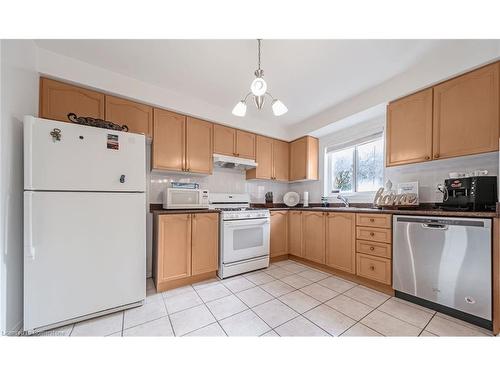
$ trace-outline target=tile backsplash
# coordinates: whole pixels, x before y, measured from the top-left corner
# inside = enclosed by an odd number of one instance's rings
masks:
[[[265,193],[269,191],[273,191],[273,198],[275,203],[283,202],[283,196],[289,189],[288,183],[281,183],[272,181],[256,180],[247,181],[245,178],[245,172],[239,170],[220,168],[214,168],[212,175],[202,176],[185,175],[172,173],[156,173],[152,172],[150,176],[149,199],[149,203],[162,203],[163,191],[168,187],[172,181],[187,182],[195,182],[200,184],[200,188],[209,190],[212,193],[248,193],[252,203],[265,203]]]

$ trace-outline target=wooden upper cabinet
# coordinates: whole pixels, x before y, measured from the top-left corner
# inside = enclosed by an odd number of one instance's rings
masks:
[[[303,256],[302,235],[302,216],[303,216],[301,211],[289,211],[288,220],[288,247],[289,253],[296,256],[301,257]]]
[[[105,120],[121,125],[125,125],[129,127],[129,132],[136,133],[141,133],[152,138],[153,128],[153,108],[150,106],[138,103],[128,100],[107,95],[105,97]]]
[[[274,175],[273,172],[273,139],[258,135],[256,137],[256,157],[257,167],[246,171],[246,179],[272,179]]]
[[[433,96],[433,89],[430,88],[414,94],[390,103],[387,108],[386,149],[386,165],[390,166],[427,161],[432,159],[432,126]]]
[[[105,115],[105,98],[104,94],[68,84],[42,77],[40,80],[40,101],[39,114],[41,118],[69,122],[67,115],[73,113],[80,117],[91,117],[100,119],[104,119]]]
[[[218,256],[219,246],[218,231],[219,218],[217,213],[201,213],[199,214],[192,214],[192,276],[215,271],[218,269]]]
[[[326,217],[326,265],[353,274],[356,272],[356,222],[354,213],[328,213]]]
[[[290,181],[311,180],[318,180],[318,168],[319,148],[318,139],[309,136],[305,136],[290,143]]]
[[[247,132],[246,131],[236,130],[236,156],[241,158],[254,159],[254,161],[256,157],[255,153],[256,139],[256,134]]]
[[[289,144],[290,143],[278,140],[273,140],[273,158],[272,156],[273,164],[273,176],[275,180],[284,181],[289,181]]]
[[[156,284],[187,277],[191,275],[191,214],[174,214],[170,215],[158,215],[157,232],[156,277]]]
[[[236,129],[228,127],[222,125],[214,124],[213,129],[213,135],[214,139],[213,144],[213,153],[231,156],[235,156],[236,150]]]
[[[445,82],[434,87],[433,153],[433,158],[438,159],[494,151],[498,150],[499,126],[499,75],[500,63],[495,63]]]
[[[155,108],[154,111],[154,125],[152,149],[152,168],[175,171],[184,171],[186,167],[185,164],[185,157],[186,117],[182,115],[172,112]]]
[[[270,256],[274,257],[288,254],[288,219],[288,211],[271,211],[270,238]]]
[[[303,257],[307,259],[321,264],[325,264],[325,216],[323,212],[303,212],[303,229],[302,233],[303,237]]]
[[[186,158],[185,167],[189,173],[190,172],[208,174],[212,172],[213,159],[212,142],[212,133],[213,127],[212,123],[202,120],[190,117],[187,117],[186,134]]]

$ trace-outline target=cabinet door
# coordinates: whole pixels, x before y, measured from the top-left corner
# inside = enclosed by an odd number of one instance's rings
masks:
[[[214,131],[213,129],[214,136],[213,148],[214,147],[213,153],[231,156],[235,156],[236,150],[235,144],[236,138],[236,130],[232,128],[216,124],[214,124]]]
[[[271,138],[260,136],[256,136],[256,161],[258,165],[256,168],[248,170],[246,174],[247,179],[269,179],[269,180],[273,178],[273,163],[272,159],[273,155],[273,141]]]
[[[386,166],[392,166],[420,162],[431,160],[432,154],[432,132],[433,90],[430,88],[425,90],[388,104],[387,111],[386,150]]]
[[[326,217],[326,264],[331,267],[353,274],[356,272],[356,246],[355,213],[328,213]]]
[[[290,143],[278,140],[273,140],[273,176],[275,180],[284,181],[289,181],[289,144]]]
[[[255,159],[255,148],[256,136],[255,134],[239,130],[236,130],[236,156],[238,157],[250,159]]]
[[[105,113],[104,114],[105,103],[104,94],[90,90],[64,83],[45,78],[40,78],[40,117],[55,120],[69,122],[67,115],[73,113],[80,117],[91,117],[100,119],[104,119]]]
[[[156,266],[157,284],[163,282],[174,280],[187,277],[191,275],[191,214],[166,214],[158,216],[157,233],[157,262]]]
[[[152,163],[153,169],[157,169],[177,171],[185,171],[185,127],[186,117],[175,113],[155,108],[154,111],[154,127],[152,148],[153,152],[152,159]]]
[[[270,256],[274,257],[288,254],[288,246],[287,242],[288,224],[288,211],[272,211],[271,214],[270,242]]]
[[[289,253],[296,256],[301,257],[303,256],[302,249],[302,211],[290,211],[288,218],[288,241]]]
[[[294,141],[290,145],[290,181],[307,180],[318,180],[318,139],[308,136],[306,136]]]
[[[202,120],[190,117],[187,118],[186,133],[186,168],[188,172],[208,174],[212,172],[213,159],[212,144],[212,131],[213,127],[212,123]]]
[[[325,264],[325,215],[321,212],[303,212],[303,232],[304,254],[304,258],[321,264]]]
[[[105,120],[121,125],[127,125],[129,129],[129,132],[136,133],[142,133],[152,138],[153,126],[153,108],[150,106],[123,99],[107,95],[105,96]]]
[[[434,87],[433,153],[433,158],[438,159],[494,151],[498,151],[499,125],[499,71],[500,63],[495,63],[443,83]]]
[[[219,215],[215,213],[201,213],[192,215],[192,275],[196,275],[218,270],[218,260],[219,240],[218,235],[219,231],[218,227],[219,221]]]

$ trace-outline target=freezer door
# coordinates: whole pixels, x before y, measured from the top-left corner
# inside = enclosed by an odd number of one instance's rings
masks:
[[[142,300],[145,298],[146,263],[145,222],[145,193],[44,192],[24,192],[24,330],[30,330]]]
[[[92,127],[36,118],[31,116],[25,116],[24,121],[24,190],[87,191],[145,191],[146,178],[145,173],[146,168],[145,155],[145,135],[114,131]]]

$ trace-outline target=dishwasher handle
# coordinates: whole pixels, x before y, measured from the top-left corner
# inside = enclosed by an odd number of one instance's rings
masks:
[[[424,229],[442,230],[448,230],[449,226],[444,224],[430,223],[425,223],[421,224]]]

